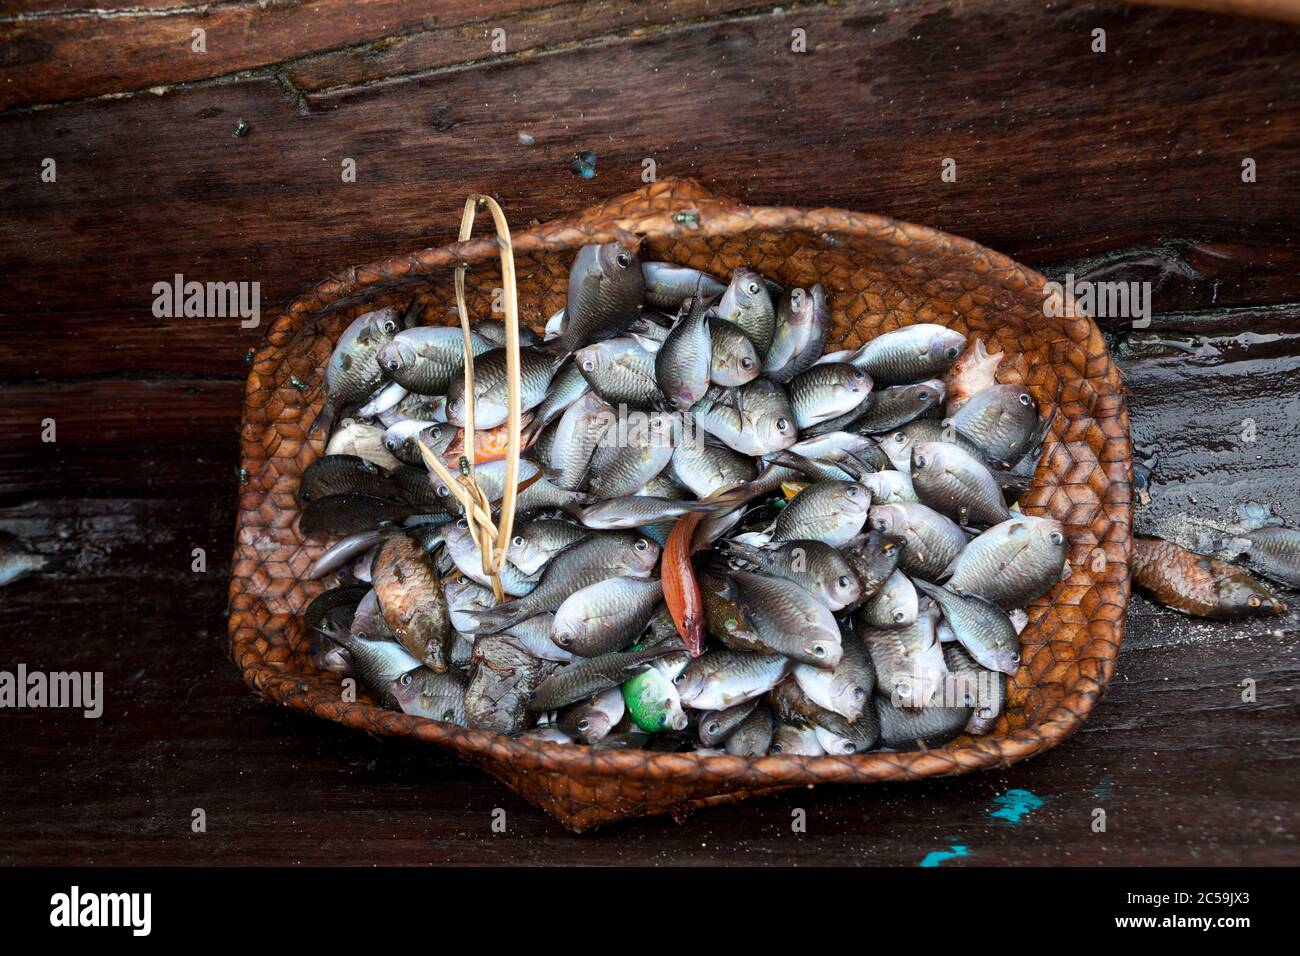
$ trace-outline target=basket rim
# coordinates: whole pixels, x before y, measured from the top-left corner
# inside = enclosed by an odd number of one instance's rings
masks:
[[[1113,641],[1097,634],[1077,659],[1084,666],[1065,696],[1041,719],[1020,729],[975,738],[965,734],[940,747],[914,751],[877,750],[851,755],[745,757],[638,751],[635,765],[621,759],[628,752],[530,741],[391,711],[378,705],[327,699],[302,679],[271,668],[252,640],[238,637],[232,613],[231,652],[249,686],[291,708],[349,726],[436,743],[462,755],[483,760],[507,759],[513,769],[671,781],[674,769],[703,767],[732,789],[833,782],[863,782],[954,774],[1012,763],[1057,745],[1087,718],[1114,672],[1130,589],[1131,491],[1127,477],[1122,482],[1108,477],[1106,499],[1118,494],[1129,505],[1122,548],[1122,569],[1114,615],[1105,620],[1114,627]],[[967,238],[881,215],[826,207],[744,206],[711,196],[692,180],[664,179],[641,190],[611,199],[576,215],[537,223],[511,235],[516,255],[559,251],[592,242],[611,241],[620,230],[638,233],[655,242],[689,236],[720,236],[767,230],[874,239],[891,230],[910,240],[939,240],[958,257],[979,257],[1026,287],[1042,287],[1048,280],[1035,270]],[[274,360],[310,316],[322,315],[363,297],[363,292],[393,288],[464,265],[497,258],[497,240],[485,237],[433,247],[344,270],[297,297],[267,330],[267,339],[255,354],[245,394],[244,441],[248,441],[248,398],[258,391],[256,368]],[[1051,319],[1072,342],[1102,341],[1098,327],[1070,300],[1062,316]],[[630,197],[666,198],[675,205],[630,215],[601,215],[602,210]],[[1125,421],[1125,442],[1129,442],[1123,391],[1117,385],[1113,394],[1096,396]],[[1106,351],[1102,377],[1119,379],[1113,358]],[[232,568],[231,610],[240,596]],[[698,213],[695,223],[674,218],[681,211]],[[242,530],[245,509],[241,504],[236,531]]]

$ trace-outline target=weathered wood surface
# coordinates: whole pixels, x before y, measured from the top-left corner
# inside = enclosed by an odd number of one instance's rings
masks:
[[[263,319],[332,270],[448,239],[467,191],[494,192],[517,224],[576,209],[639,184],[642,159],[747,202],[872,209],[962,233],[1061,276],[1153,281],[1154,322],[1142,333],[1108,322],[1130,386],[1135,441],[1158,453],[1150,515],[1220,513],[1250,494],[1298,522],[1300,226],[1300,37],[1286,25],[1143,7],[914,3],[819,4],[780,13],[752,4],[484,4],[452,21],[412,25],[408,3],[304,7],[322,14],[293,31],[294,7],[216,4],[209,16],[250,15],[255,34],[219,72],[162,93],[89,98],[177,82],[174,56],[150,60],[185,16],[88,17],[58,0],[20,0],[0,22],[0,77],[28,76],[20,102],[61,106],[0,112],[0,307],[8,334],[0,356],[0,524],[58,560],[49,573],[0,590],[1,667],[104,670],[109,709],[98,722],[51,710],[0,713],[0,862],[588,862],[917,863],[930,851],[965,845],[969,863],[1297,863],[1297,617],[1250,626],[1196,624],[1135,599],[1116,681],[1084,731],[1052,753],[1006,771],[920,785],[803,791],[694,814],[686,826],[656,819],[574,838],[481,774],[428,749],[374,739],[259,704],[226,659],[224,607],[233,522],[244,355],[263,335],[230,319],[155,319],[152,284],[172,278],[261,282]],[[107,22],[137,45],[110,50],[89,42],[59,78],[16,63],[39,27],[63,44]],[[571,44],[555,33],[493,59],[462,48],[463,31],[532,17],[536,24],[578,23]],[[1008,788],[1030,790],[1046,802],[1016,825],[989,815]],[[580,182],[566,168],[578,148],[599,154],[598,178]],[[1092,27],[1107,29],[1109,53],[1089,52]],[[809,53],[788,52],[793,28],[807,29]],[[942,158],[958,160],[958,182],[939,181]],[[509,832],[492,835],[490,812],[505,807]],[[808,834],[789,831],[796,807],[809,810]],[[207,810],[208,834],[190,833],[190,812]],[[1258,680],[1258,702],[1242,704],[1239,682]],[[357,159],[357,183],[340,182],[342,158]],[[57,160],[57,183],[39,181],[45,156]],[[1241,182],[1242,158],[1256,159],[1258,182]],[[1258,422],[1257,442],[1238,441],[1244,418]],[[39,440],[44,418],[56,419],[58,442]],[[1095,807],[1108,811],[1107,833],[1090,830]],[[191,572],[192,549],[202,547],[208,571]]]

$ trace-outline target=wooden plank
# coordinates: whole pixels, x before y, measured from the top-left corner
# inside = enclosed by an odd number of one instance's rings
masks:
[[[995,4],[915,5],[876,17],[863,5],[818,9],[559,52],[527,62],[474,68],[316,96],[305,118],[269,78],[0,118],[0,157],[12,176],[0,199],[0,269],[10,279],[9,320],[21,323],[38,313],[86,311],[89,288],[97,310],[117,321],[148,315],[152,284],[180,273],[201,281],[260,281],[266,315],[333,270],[450,238],[464,192],[495,192],[518,224],[576,209],[639,184],[643,158],[655,158],[659,175],[687,174],[739,200],[877,210],[962,233],[1027,261],[1055,260],[1167,236],[1202,236],[1219,243],[1251,239],[1287,250],[1300,210],[1300,118],[1288,108],[1297,80],[1253,55],[1226,76],[1208,67],[1251,48],[1284,58],[1300,51],[1292,30],[1243,20],[1231,31],[1203,31],[1198,16],[1153,9],[1098,13],[1111,27],[1112,51],[1132,69],[1098,71],[1085,42],[1067,43],[1031,70],[1021,53],[1034,37],[1063,35],[1054,10],[1011,15]],[[203,352],[237,357],[254,337],[231,325]],[[571,153],[588,147],[601,156],[595,181],[581,181],[566,170]],[[795,19],[811,32],[811,52],[802,56],[783,52]],[[1259,163],[1259,182],[1240,183],[1240,158],[1247,149]],[[59,162],[58,183],[40,183],[41,159],[52,154]],[[939,182],[939,160],[956,154],[958,183]],[[358,182],[341,183],[341,162],[349,156],[358,162]],[[981,45],[970,37],[986,28],[1007,38]],[[252,127],[244,139],[230,135],[241,117]],[[1162,56],[1164,42],[1179,43],[1183,56]],[[532,131],[538,145],[519,146],[518,131]],[[106,346],[94,355],[111,369],[114,351]],[[917,35],[934,55],[917,59]],[[1064,32],[1084,29],[1071,13]],[[120,227],[107,235],[98,226],[108,219]],[[938,117],[966,116],[960,127]]]
[[[108,94],[210,78],[275,64],[300,55],[343,44],[377,40],[441,22],[458,23],[470,18],[498,16],[528,3],[541,4],[546,0],[480,0],[471,8],[446,0],[420,4],[406,0],[366,0],[349,4],[314,0],[297,4],[245,2],[153,9],[146,15],[121,15],[96,11],[9,21],[7,30],[11,53],[0,66],[0,109]],[[192,48],[192,30],[205,30],[203,52]],[[67,69],[69,64],[86,63],[89,69]]]

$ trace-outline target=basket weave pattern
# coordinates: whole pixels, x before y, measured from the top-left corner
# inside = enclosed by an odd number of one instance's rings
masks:
[[[1028,608],[1020,672],[1010,681],[1007,709],[992,736],[960,738],[932,751],[848,756],[747,758],[590,749],[516,740],[385,710],[368,701],[343,702],[338,677],[314,667],[299,615],[324,586],[301,576],[329,542],[303,540],[297,529],[296,487],[303,469],[323,453],[323,438],[308,433],[322,402],[321,373],[339,334],[358,314],[419,295],[428,301],[425,322],[456,323],[452,270],[466,262],[470,315],[487,316],[500,276],[496,238],[475,239],[347,270],[299,298],[273,323],[248,375],[242,430],[242,462],[248,478],[241,489],[230,597],[230,650],[247,683],[268,700],[375,733],[409,736],[450,748],[577,831],[617,819],[689,809],[800,785],[912,779],[1008,764],[1057,744],[1084,720],[1113,674],[1128,599],[1132,507],[1128,418],[1119,374],[1094,323],[1084,315],[1045,318],[1041,275],[967,240],[881,217],[829,209],[745,207],[713,197],[691,181],[665,180],[565,219],[514,234],[521,320],[536,330],[564,302],[569,265],[577,248],[625,229],[645,236],[643,258],[668,260],[724,276],[746,264],[786,285],[819,282],[827,289],[833,322],[826,349],[853,348],[876,334],[919,322],[941,322],[1006,353],[998,380],[1026,385],[1044,414],[1057,410],[1033,483],[1020,502],[1025,513],[1055,517],[1067,526],[1071,575]]]

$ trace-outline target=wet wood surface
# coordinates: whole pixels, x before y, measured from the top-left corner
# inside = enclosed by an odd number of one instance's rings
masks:
[[[1155,460],[1152,494],[1138,525],[1181,514],[1215,521],[1242,500],[1261,499],[1298,523],[1300,332],[1300,34],[1282,24],[1126,5],[812,3],[801,7],[714,2],[220,4],[199,15],[190,6],[21,0],[0,14],[0,269],[6,340],[0,352],[0,525],[54,560],[47,572],[0,590],[1,668],[103,671],[108,705],[98,721],[51,709],[0,712],[0,863],[919,863],[933,851],[966,850],[942,864],[1297,863],[1298,615],[1243,625],[1198,623],[1135,599],[1116,680],[1084,729],[1054,752],[1004,771],[911,785],[808,790],[574,837],[487,777],[429,748],[366,736],[261,704],[227,660],[224,610],[233,530],[245,354],[263,335],[231,318],[154,318],[152,285],[173,279],[260,282],[263,326],[297,294],[337,269],[449,239],[467,191],[493,192],[516,224],[566,213],[639,185],[644,160],[741,201],[875,210],[967,235],[1059,277],[1152,282],[1152,326],[1102,319],[1126,373],[1137,445]],[[582,182],[568,171],[569,156],[587,148],[598,154],[598,177]],[[1017,824],[1000,812],[1013,789],[1033,794]],[[208,25],[206,60],[188,52],[195,16]],[[957,183],[940,181],[942,159],[957,159]],[[1090,51],[1094,28],[1106,29],[1107,53]],[[807,810],[808,832],[791,832],[793,810]],[[793,30],[805,30],[808,53],[790,52]],[[496,807],[507,810],[507,833],[491,832]],[[194,809],[206,811],[207,833],[190,831]],[[357,160],[357,182],[340,181],[346,158]],[[506,52],[490,49],[495,27],[506,30]],[[46,418],[56,421],[56,442],[40,440]],[[1244,679],[1257,681],[1257,699],[1242,702]],[[205,549],[206,571],[192,571],[194,548]],[[1245,158],[1255,160],[1256,181],[1241,181]]]

